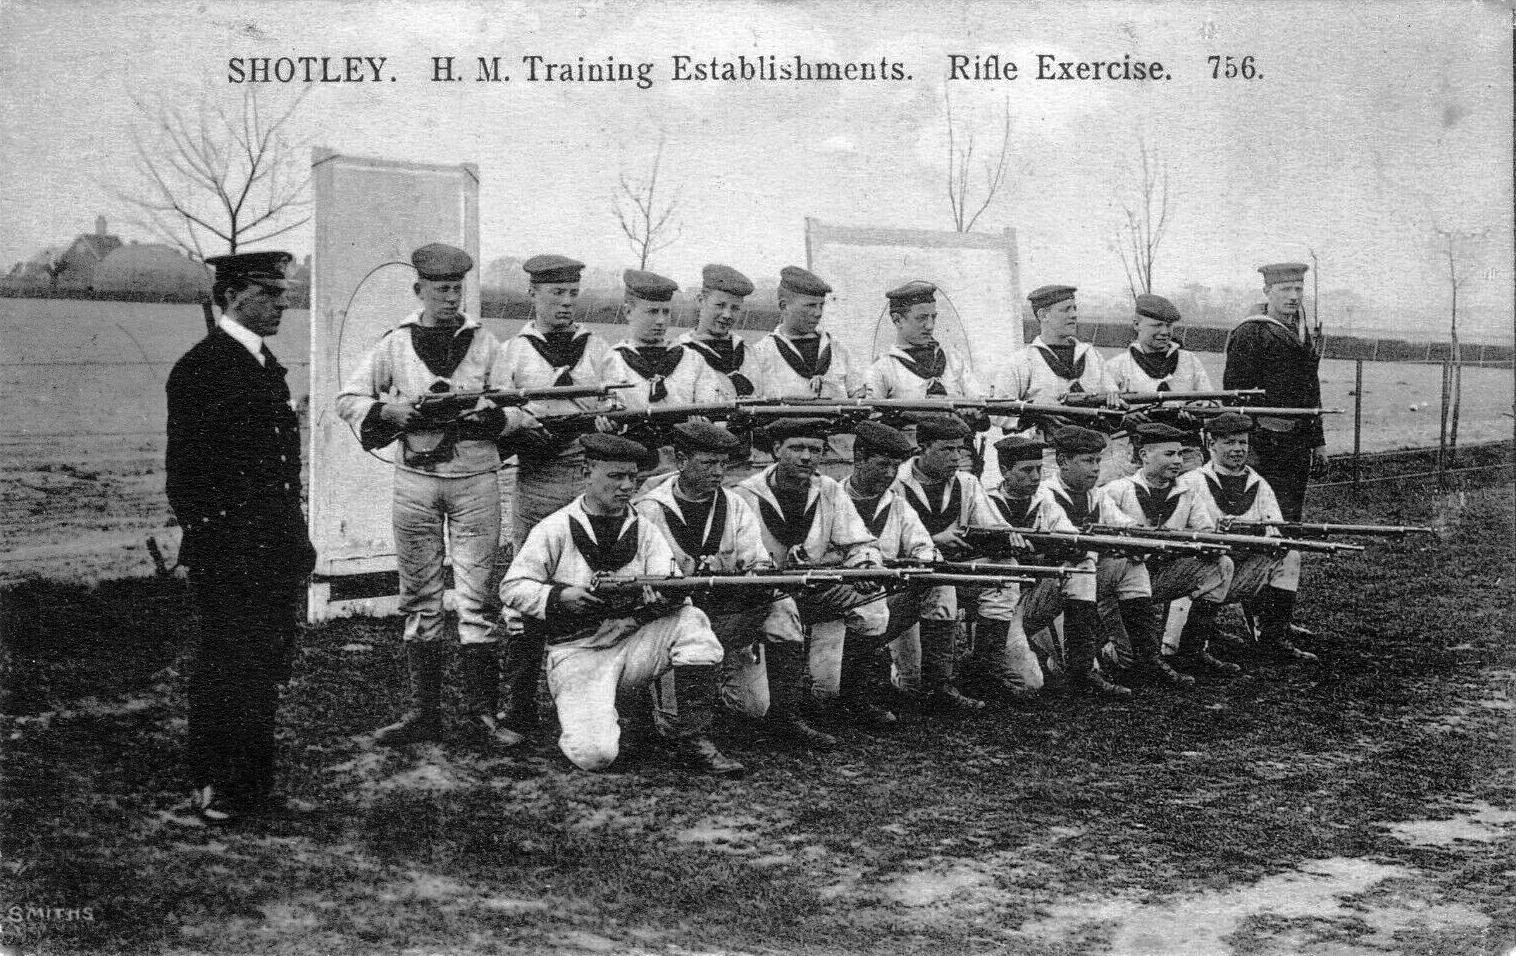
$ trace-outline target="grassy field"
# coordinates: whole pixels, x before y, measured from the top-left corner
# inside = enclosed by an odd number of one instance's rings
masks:
[[[314,811],[258,830],[206,831],[185,813],[178,774],[184,707],[176,674],[189,630],[182,582],[153,578],[80,586],[32,581],[4,591],[6,675],[0,926],[7,952],[178,953],[691,953],[1502,953],[1514,943],[1512,739],[1512,487],[1507,483],[1436,494],[1425,488],[1317,494],[1314,511],[1333,520],[1436,524],[1437,540],[1375,545],[1367,555],[1311,566],[1302,616],[1322,632],[1319,667],[1252,667],[1247,678],[1185,694],[1155,691],[1118,705],[1059,698],[958,723],[915,720],[889,736],[849,736],[842,754],[825,758],[739,734],[728,748],[754,769],[742,782],[688,778],[651,753],[606,776],[573,772],[547,747],[524,757],[485,760],[448,746],[379,753],[353,740],[400,709],[398,621],[346,621],[312,629],[280,717],[284,788]]]

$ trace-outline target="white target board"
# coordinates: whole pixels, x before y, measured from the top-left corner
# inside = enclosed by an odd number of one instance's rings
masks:
[[[349,156],[320,148],[313,151],[314,236],[310,356],[309,516],[311,537],[318,555],[309,617],[314,621],[339,613],[388,610],[394,599],[373,606],[336,610],[327,606],[331,578],[396,570],[391,520],[392,465],[362,449],[352,428],[337,415],[335,401],[344,379],[381,336],[419,306],[412,288],[416,275],[408,260],[414,248],[439,241],[463,248],[478,262],[478,174],[475,165],[431,165]],[[467,276],[464,305],[471,314],[479,315],[478,268]],[[393,454],[393,447],[376,453],[386,459]]]
[[[1015,234],[1009,227],[1000,233],[971,233],[831,226],[806,218],[808,267],[835,288],[834,300],[827,304],[824,326],[863,369],[894,344],[893,329],[886,311],[884,292],[912,280],[930,281],[939,287],[937,338],[946,346],[959,351],[986,385],[1010,351],[1023,344],[1021,294]]]

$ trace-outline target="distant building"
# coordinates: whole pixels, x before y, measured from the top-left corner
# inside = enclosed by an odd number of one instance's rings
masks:
[[[53,248],[46,249],[22,263],[17,263],[6,277],[6,286],[57,291],[86,292],[92,288],[96,270],[108,255],[123,245],[120,238],[108,232],[105,216],[97,216],[94,233],[78,235],[70,245],[60,251]]]
[[[155,301],[198,301],[209,296],[211,284],[210,273],[203,264],[189,259],[170,246],[152,243],[133,243],[118,248],[105,257],[95,272],[92,289],[97,297]]]

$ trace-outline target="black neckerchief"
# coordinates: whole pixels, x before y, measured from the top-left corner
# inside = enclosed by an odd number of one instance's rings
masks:
[[[1152,353],[1144,351],[1134,342],[1129,348],[1129,354],[1147,377],[1157,380],[1167,379],[1177,371],[1180,350],[1176,347],[1162,353]],[[1172,390],[1166,381],[1161,381],[1156,390],[1167,391]]]
[[[658,402],[664,400],[668,394],[665,382],[678,366],[683,356],[683,349],[679,346],[643,346],[617,345],[616,350],[622,359],[633,372],[650,383],[649,402]]]
[[[832,361],[832,349],[829,342],[823,346],[820,335],[791,340],[776,332],[771,334],[777,346],[778,353],[795,374],[808,380],[826,375],[830,369]]]
[[[948,484],[946,499],[940,509],[930,500],[926,500],[916,495],[909,485],[901,483],[900,487],[908,502],[917,513],[930,534],[935,535],[956,523],[961,509],[961,491],[960,482],[951,477],[944,482],[930,487],[924,484],[922,486],[927,499],[935,499],[939,495],[933,494],[932,487],[939,487],[943,484]]]
[[[713,498],[700,501],[679,498],[679,510],[661,502],[667,524],[674,539],[684,553],[696,559],[718,552],[725,527],[727,511],[726,492],[719,489]],[[710,515],[709,530],[707,534],[706,517]]]
[[[941,380],[947,369],[947,356],[938,343],[934,343],[928,346],[913,346],[901,349],[907,356],[892,352],[892,357],[906,369],[919,378],[930,381],[925,392],[930,396],[946,396],[947,391]]]
[[[541,357],[557,373],[553,385],[566,386],[575,384],[571,373],[583,357],[589,340],[589,333],[571,328],[567,329],[556,329],[539,337],[531,335],[524,336]]]
[[[693,339],[684,344],[702,357],[713,371],[728,376],[738,397],[750,396],[756,391],[751,380],[740,371],[745,362],[745,343],[739,338],[728,337],[708,340]]]
[[[1248,474],[1244,472],[1236,475],[1204,475],[1212,495],[1224,515],[1235,516],[1243,514],[1251,508],[1257,496],[1259,484],[1255,483],[1250,487],[1247,483]]]
[[[1004,520],[1013,527],[1025,529],[1031,527],[1032,519],[1032,496],[1014,500],[1002,495],[991,495],[991,499]]]
[[[626,516],[599,516],[586,513],[599,541],[593,540],[580,522],[570,519],[569,523],[573,542],[593,572],[599,573],[612,572],[624,567],[636,558],[639,546],[638,521],[626,522]],[[619,529],[623,522],[626,528],[616,540],[608,544],[603,542]],[[611,529],[609,533],[601,533],[607,528]]]
[[[1073,392],[1081,392],[1085,390],[1079,381],[1085,371],[1085,355],[1074,357],[1077,353],[1077,344],[1066,346],[1050,346],[1044,343],[1039,345],[1038,352],[1054,375],[1061,379],[1072,383],[1069,390]],[[1059,352],[1069,352],[1070,360],[1065,360]]]
[[[879,505],[888,490],[887,488],[876,495],[865,497],[859,496],[850,492],[850,496],[860,516],[863,520],[871,535],[877,538],[881,535],[889,514],[889,509],[881,509]]]
[[[1173,485],[1166,489],[1151,489],[1141,483],[1133,482],[1133,488],[1138,502],[1151,527],[1164,528],[1165,522],[1175,513],[1180,497]]]
[[[803,543],[808,536],[815,518],[819,497],[801,512],[797,513],[784,505],[794,503],[797,497],[789,492],[779,490],[770,478],[769,484],[780,504],[777,508],[764,497],[758,496],[760,516],[770,533],[782,547],[787,550]],[[798,500],[803,504],[809,495],[810,490],[807,486]]]
[[[427,327],[414,323],[410,327],[412,348],[431,374],[443,378],[450,378],[466,355],[474,337],[474,327],[457,329],[445,326]]]
[[[1090,522],[1091,496],[1089,492],[1078,493],[1079,504],[1076,509],[1073,496],[1077,493],[1063,491],[1058,489],[1051,489],[1056,501],[1060,504],[1071,523],[1078,528],[1083,528]]]

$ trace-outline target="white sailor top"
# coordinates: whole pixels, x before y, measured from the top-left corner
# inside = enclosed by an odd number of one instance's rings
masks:
[[[735,490],[746,498],[758,518],[763,542],[776,566],[782,568],[791,563],[789,557],[792,547],[801,546],[809,562],[820,563],[840,563],[845,566],[880,563],[881,556],[873,535],[869,532],[840,482],[824,475],[813,476],[808,490],[804,515],[785,515],[773,485],[773,475],[778,465],[772,465],[742,481]]]
[[[809,363],[796,343],[777,329],[765,336],[754,346],[751,361],[755,362],[761,379],[761,398],[845,398],[862,396],[863,383],[846,349],[826,332],[821,330],[815,361]]]

